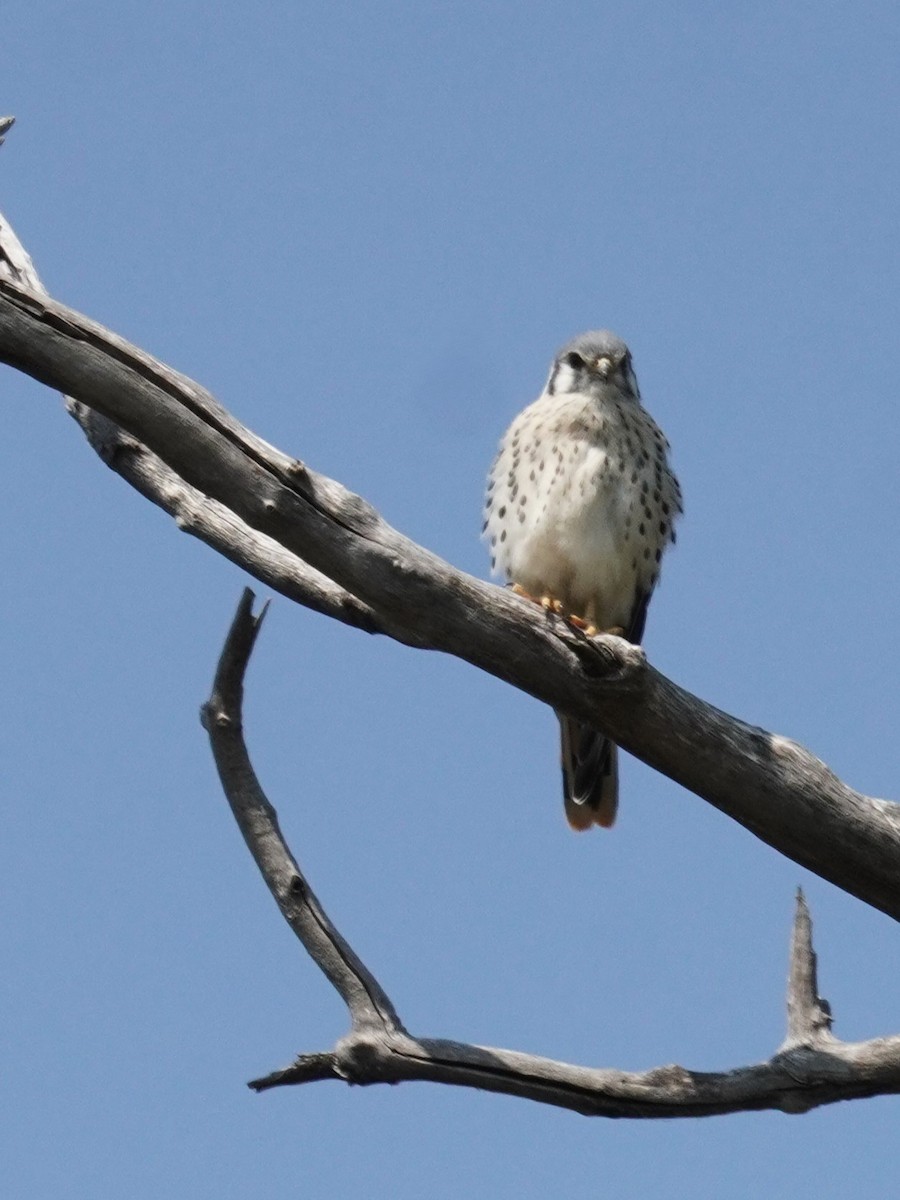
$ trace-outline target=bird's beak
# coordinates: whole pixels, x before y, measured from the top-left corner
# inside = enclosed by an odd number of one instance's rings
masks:
[[[610,356],[605,355],[597,358],[594,365],[596,371],[602,378],[606,379],[615,371],[620,369],[625,358],[625,354]]]

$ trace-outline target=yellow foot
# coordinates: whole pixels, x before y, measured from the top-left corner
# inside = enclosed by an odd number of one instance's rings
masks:
[[[516,583],[512,585],[512,591],[517,595],[534,603],[541,605],[544,609],[557,615],[563,615],[563,606],[561,602],[548,594],[536,596],[525,590],[521,585]]]
[[[584,632],[589,637],[593,637],[599,634],[610,635],[624,638],[626,636],[624,627],[618,626],[613,626],[602,630],[585,619],[575,615],[569,615],[567,619],[573,625]]]
[[[567,619],[574,627],[584,632],[587,637],[594,637],[600,632],[596,626],[584,618],[571,613]]]
[[[605,629],[601,629],[585,618],[575,614],[566,613],[562,602],[547,594],[536,596],[530,593],[519,584],[512,584],[512,591],[517,595],[531,602],[541,605],[545,610],[561,617],[588,637],[594,637],[601,633],[625,638],[625,629],[621,626],[615,626]]]
[[[595,636],[599,631],[597,627],[585,619],[577,615],[566,613],[562,602],[548,594],[537,596],[530,593],[518,583],[512,585],[512,589],[515,594],[530,601],[541,605],[545,610],[561,617],[590,637]]]

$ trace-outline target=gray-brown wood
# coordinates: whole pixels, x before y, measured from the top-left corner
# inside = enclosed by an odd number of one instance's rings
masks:
[[[813,948],[811,918],[802,890],[798,889],[792,939],[787,998],[788,1030],[781,1050],[788,1050],[800,1045],[830,1046],[835,1040],[831,1034],[832,1017],[829,1004],[818,995],[817,958]]]
[[[612,636],[590,639],[506,591],[464,574],[391,528],[365,501],[248,432],[201,387],[75,311],[7,279],[0,279],[0,359],[71,397],[116,425],[166,469],[158,483],[145,470],[141,489],[178,516],[180,487],[195,509],[207,499],[207,528],[201,531],[191,519],[182,523],[210,541],[209,526],[214,525],[216,546],[255,575],[342,621],[386,634],[407,645],[452,653],[557,708],[596,726],[630,752],[699,795],[792,859],[895,918],[900,916],[900,805],[864,796],[840,781],[822,762],[795,742],[733,718],[678,687],[649,665],[642,650]],[[113,453],[106,458],[117,471],[141,455]],[[267,563],[266,538],[285,553]]]
[[[650,667],[641,650],[613,637],[589,638],[510,594],[463,574],[390,528],[365,501],[259,439],[221,408],[205,389],[47,295],[25,249],[0,215],[0,359],[66,394],[69,409],[102,459],[186,529],[289,598],[361,630],[386,634],[407,645],[450,652],[600,729],[633,753],[694,791],[788,856],[893,917],[900,914],[900,806],[856,793],[795,742],[742,723],[684,691]],[[328,919],[283,840],[276,816],[252,770],[241,730],[242,680],[259,626],[249,593],[243,599],[221,658],[212,697],[202,711],[223,785],[245,839],[286,920],[348,1006],[352,1029],[331,1051],[302,1055],[291,1066],[251,1083],[256,1090],[329,1078],[362,1084],[420,1079],[517,1095],[592,1115],[643,1117],[694,1116],[766,1108],[798,1113],[834,1101],[900,1091],[900,1037],[851,1044],[832,1036],[829,1006],[819,997],[811,921],[803,896],[798,897],[791,948],[787,1038],[770,1061],[722,1073],[701,1073],[670,1065],[639,1074],[571,1065],[515,1052],[409,1035],[380,984]],[[0,143],[13,121],[0,117]]]
[[[379,630],[373,614],[365,606],[269,538],[246,525],[230,509],[191,487],[145,446],[88,405],[66,396],[66,406],[101,459],[140,493],[172,516],[181,530],[189,532],[253,574],[256,578],[295,602],[369,632]],[[0,277],[40,295],[48,295],[31,260],[12,229],[0,213]],[[0,119],[0,133],[4,132],[4,119]],[[176,382],[184,377],[171,373]]]
[[[413,1037],[405,1030],[390,999],[328,919],[284,841],[274,812],[253,771],[242,734],[243,677],[261,621],[252,612],[252,592],[243,596],[222,651],[211,698],[203,710],[222,784],[248,845],[286,920],[348,1005],[352,1030],[329,1051],[300,1055],[292,1065],[249,1083],[255,1091],[328,1079],[363,1085],[416,1080],[477,1088],[549,1104],[594,1116],[644,1118],[692,1117],[765,1109],[796,1113],[837,1101],[900,1091],[900,1036],[848,1045],[829,1033],[830,1016],[818,997],[809,911],[798,894],[792,938],[788,994],[788,1039],[769,1061],[720,1073],[691,1071],[673,1064],[640,1073],[578,1066],[528,1054],[441,1039]]]
[[[242,733],[242,703],[244,675],[265,610],[257,617],[252,614],[253,594],[245,589],[219,661],[211,697],[201,710],[202,722],[209,735],[215,762],[234,816],[248,846],[287,923],[348,1005],[355,1031],[374,1029],[383,1033],[402,1029],[392,1005],[383,990],[330,922],[299,869],[282,836],[276,812],[263,793],[251,765]]]

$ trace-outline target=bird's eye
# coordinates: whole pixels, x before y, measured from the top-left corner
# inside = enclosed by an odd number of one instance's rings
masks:
[[[585,363],[583,358],[576,352],[571,352],[566,355],[565,360],[566,364],[573,370],[578,370],[584,367]]]

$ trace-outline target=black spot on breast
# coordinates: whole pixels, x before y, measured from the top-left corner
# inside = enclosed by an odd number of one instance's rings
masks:
[[[500,542],[502,543],[506,542],[507,534],[506,530],[503,530],[500,535]]]
[[[499,519],[503,519],[506,514],[506,506],[502,505],[498,510],[497,514]]]

